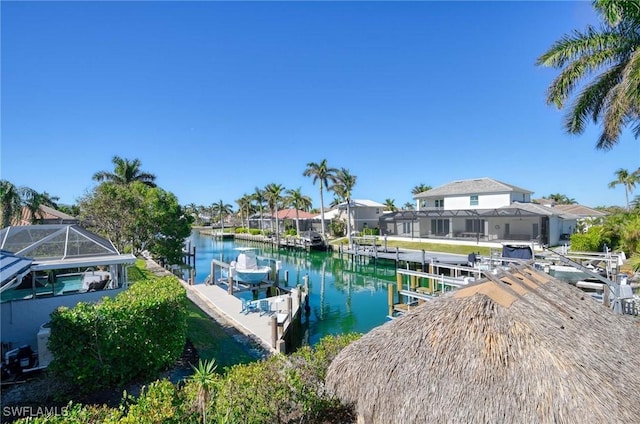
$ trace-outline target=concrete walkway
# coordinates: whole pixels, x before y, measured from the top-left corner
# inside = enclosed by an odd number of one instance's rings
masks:
[[[225,286],[215,285],[197,284],[199,285],[186,285],[187,290],[197,296],[204,302],[212,307],[240,331],[247,336],[253,337],[263,345],[265,349],[273,353],[282,351],[284,344],[274,343],[272,324],[274,317],[279,324],[278,339],[286,332],[290,322],[287,318],[287,298],[291,296],[292,310],[292,317],[295,317],[299,310],[297,289],[292,289],[290,294],[283,295],[260,300],[266,300],[269,304],[270,313],[264,313],[258,309],[253,312],[242,312],[242,300],[229,294]]]

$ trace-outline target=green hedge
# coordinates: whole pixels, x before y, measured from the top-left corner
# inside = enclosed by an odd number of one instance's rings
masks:
[[[174,276],[139,281],[113,299],[105,297],[98,303],[79,303],[73,308],[60,307],[51,314],[51,333],[49,345],[54,357],[49,369],[64,380],[74,385],[82,392],[88,392],[100,387],[123,384],[135,378],[152,376],[174,363],[180,357],[185,345],[187,302],[186,291]]]

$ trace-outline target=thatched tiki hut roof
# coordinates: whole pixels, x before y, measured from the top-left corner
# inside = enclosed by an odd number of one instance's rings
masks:
[[[374,329],[341,351],[329,367],[326,381],[328,389],[345,403],[354,405],[362,423],[640,423],[640,328],[636,317],[616,315],[580,290],[526,266],[520,266],[423,304],[411,313]]]

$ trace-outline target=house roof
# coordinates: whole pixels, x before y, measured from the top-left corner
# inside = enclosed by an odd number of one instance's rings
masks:
[[[580,217],[565,211],[556,209],[555,207],[550,207],[533,203],[512,202],[512,206],[527,210],[541,215],[554,216],[558,216],[564,219],[576,219]]]
[[[36,220],[49,221],[55,220],[56,221],[70,223],[79,221],[74,217],[65,213],[44,205],[40,205],[36,214]],[[23,206],[21,212],[21,216],[19,220],[13,220],[12,225],[18,226],[31,225],[33,220],[33,215],[27,206]]]
[[[609,215],[607,212],[595,209],[585,206],[577,204],[564,204],[560,205],[556,204],[552,209],[557,209],[562,211],[568,213],[575,215],[581,218],[590,217],[601,217]]]
[[[42,225],[12,226],[0,230],[0,248],[14,254],[33,259],[32,269],[53,269],[77,267],[92,265],[104,265],[135,262],[135,256],[128,254],[120,254],[111,241],[97,235],[77,225],[61,224],[44,224]]]
[[[343,349],[330,364],[325,380],[327,390],[347,404],[353,404],[363,422],[504,422],[520,423],[541,422],[630,422],[640,417],[640,405],[635,397],[629,395],[629,387],[640,386],[640,368],[634,366],[640,359],[637,341],[640,337],[640,327],[626,316],[617,315],[576,288],[528,266],[518,266],[494,275],[486,274],[487,278],[424,303],[404,316],[377,327]],[[595,402],[594,399],[616,399],[615,408],[608,402]]]
[[[473,179],[454,181],[418,194],[414,196],[414,199],[434,197],[449,196],[471,194],[498,193],[511,192],[526,193],[531,194],[531,191],[490,178]]]
[[[278,219],[296,219],[296,209],[283,209],[278,211],[277,216]],[[315,215],[305,211],[298,210],[298,219],[314,219]]]
[[[515,201],[511,206],[491,209],[471,209],[451,210],[435,209],[409,210],[386,213],[380,218],[386,221],[409,220],[420,218],[441,218],[470,217],[482,219],[492,217],[516,217],[549,216],[554,214],[549,210],[527,207],[533,204],[525,203],[520,204]]]
[[[372,200],[364,199],[351,199],[350,204],[350,208],[357,207],[370,207],[383,208],[386,206],[383,204]],[[346,209],[346,202],[341,202],[337,207],[340,209]]]
[[[0,254],[0,287],[4,287],[6,283],[10,282],[16,275],[23,273],[27,273],[33,261],[33,260],[12,254],[12,253],[1,249]]]

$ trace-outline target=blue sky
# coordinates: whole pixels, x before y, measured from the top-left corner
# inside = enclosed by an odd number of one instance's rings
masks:
[[[625,205],[624,188],[608,189],[617,168],[636,170],[640,165],[640,144],[628,130],[613,151],[595,150],[599,127],[591,125],[583,136],[567,136],[562,126],[564,113],[545,103],[545,91],[558,71],[534,66],[537,57],[563,35],[598,21],[590,2],[414,2],[11,2],[1,2],[1,179],[60,197],[60,203],[73,203],[94,186],[93,173],[112,169],[112,156],[142,160],[142,170],[156,174],[159,186],[177,195],[180,203],[209,205],[222,200],[236,207],[235,200],[272,182],[304,192],[320,207],[318,186],[302,175],[307,163],[327,159],[329,166],[346,168],[358,178],[352,197],[383,202],[390,197],[398,207],[412,200],[411,188],[422,183],[435,187],[454,180],[489,177],[532,190],[536,198],[560,192],[588,206]]]

